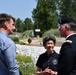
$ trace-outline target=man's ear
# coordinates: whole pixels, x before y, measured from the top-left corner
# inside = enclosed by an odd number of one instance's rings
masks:
[[[8,24],[7,20],[4,24],[4,25],[7,29],[8,26]]]
[[[69,30],[70,28],[67,24],[65,27],[66,30]]]

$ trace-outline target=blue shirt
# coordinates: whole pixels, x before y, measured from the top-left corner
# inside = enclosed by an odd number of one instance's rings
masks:
[[[0,75],[20,75],[19,72],[19,71],[16,59],[16,48],[15,44],[8,36],[5,32],[0,31]]]

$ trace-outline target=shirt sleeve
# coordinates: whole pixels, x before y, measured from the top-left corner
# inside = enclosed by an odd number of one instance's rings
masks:
[[[19,75],[19,71],[16,59],[16,48],[14,43],[11,39],[11,41],[5,42],[4,45],[4,56],[6,63],[7,66],[9,71],[9,75]],[[8,44],[8,42],[9,42],[9,43]]]
[[[42,63],[41,59],[42,61],[41,55],[40,55],[37,61],[36,66],[40,68],[42,68]]]
[[[60,52],[60,57],[59,58],[60,60],[59,60],[59,73],[60,75],[62,74],[62,75],[71,75],[69,74],[73,67],[73,63],[74,63],[74,57],[76,56],[74,54],[75,53],[74,50],[72,46],[70,43],[65,43],[62,47]],[[61,74],[60,73],[61,73]],[[62,73],[63,73],[63,74]]]

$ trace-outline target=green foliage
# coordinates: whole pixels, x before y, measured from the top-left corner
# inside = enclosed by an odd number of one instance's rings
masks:
[[[15,43],[18,44],[23,45],[27,45],[27,44],[23,42],[18,42],[20,43]]]
[[[34,9],[32,13],[33,15],[33,19],[35,22],[35,26],[38,26],[34,29],[38,28],[41,29],[41,33],[43,33],[48,30],[52,28],[56,28],[57,26],[57,18],[56,5],[56,1],[54,0],[45,0],[47,1],[43,0],[36,0],[38,1],[37,4],[36,8]]]
[[[34,25],[31,19],[30,18],[26,18],[23,22],[19,17],[16,21],[15,26],[16,24],[16,31],[19,32],[23,32],[27,30],[33,29],[34,27]]]
[[[58,29],[52,29],[48,31],[46,31],[43,35],[43,37],[49,35],[53,35],[57,37],[60,37],[60,34]]]
[[[23,32],[30,29],[32,30],[39,29],[41,30],[40,34],[43,34],[44,32],[49,30],[53,28],[53,29],[57,28],[58,20],[58,18],[66,18],[67,17],[76,19],[76,13],[75,15],[76,11],[76,0],[35,0],[37,1],[37,5],[35,9],[33,9],[32,13],[33,23],[32,20],[29,18],[25,18],[24,22],[23,20],[20,20],[20,18],[16,19],[16,25],[15,23],[16,27],[16,31],[19,32]],[[26,36],[28,36],[27,32],[25,35]]]
[[[16,57],[19,65],[20,71],[21,71],[23,75],[31,75],[35,73],[36,71],[35,72],[36,67],[35,67],[33,62],[30,56],[26,56],[18,54],[17,55]]]
[[[19,39],[19,37],[11,37],[11,38],[15,43],[16,44],[25,45],[25,43],[24,42],[20,42]]]
[[[16,57],[18,62],[30,63],[32,62],[32,60],[30,56],[19,55],[19,53]]]
[[[25,30],[29,30],[33,29],[33,24],[31,19],[30,18],[26,18],[24,21],[25,26],[24,29]]]
[[[58,15],[62,18],[72,18],[76,19],[76,13],[75,15],[76,11],[76,0],[61,0],[59,1],[60,5],[59,7],[60,15]]]
[[[16,25],[15,23],[16,27],[16,31],[19,32],[23,32],[23,29],[24,25],[22,21],[22,19],[21,21],[19,17],[16,21]]]
[[[21,71],[23,75],[31,75],[35,74],[36,70],[36,68],[33,63],[29,64],[25,64],[27,65],[21,64],[19,66]]]
[[[12,39],[15,43],[19,43],[19,38],[17,37],[13,37]]]
[[[33,30],[28,30],[22,33],[24,34],[21,36],[26,37],[28,38],[31,37]]]

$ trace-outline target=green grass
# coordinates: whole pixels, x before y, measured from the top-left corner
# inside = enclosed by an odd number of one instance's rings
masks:
[[[36,69],[33,63],[29,63],[31,64],[25,64],[27,65],[22,64],[18,65],[20,66],[20,71],[21,71],[23,75],[30,75],[35,74],[36,71],[34,70]]]
[[[33,62],[31,57],[30,56],[26,56],[18,54],[17,55],[16,57],[18,62],[30,63]]]
[[[19,65],[20,71],[21,71],[23,75],[30,75],[35,74],[36,70],[35,72],[36,68],[33,62],[31,57],[30,56],[26,56],[18,54],[17,55],[16,57]]]

